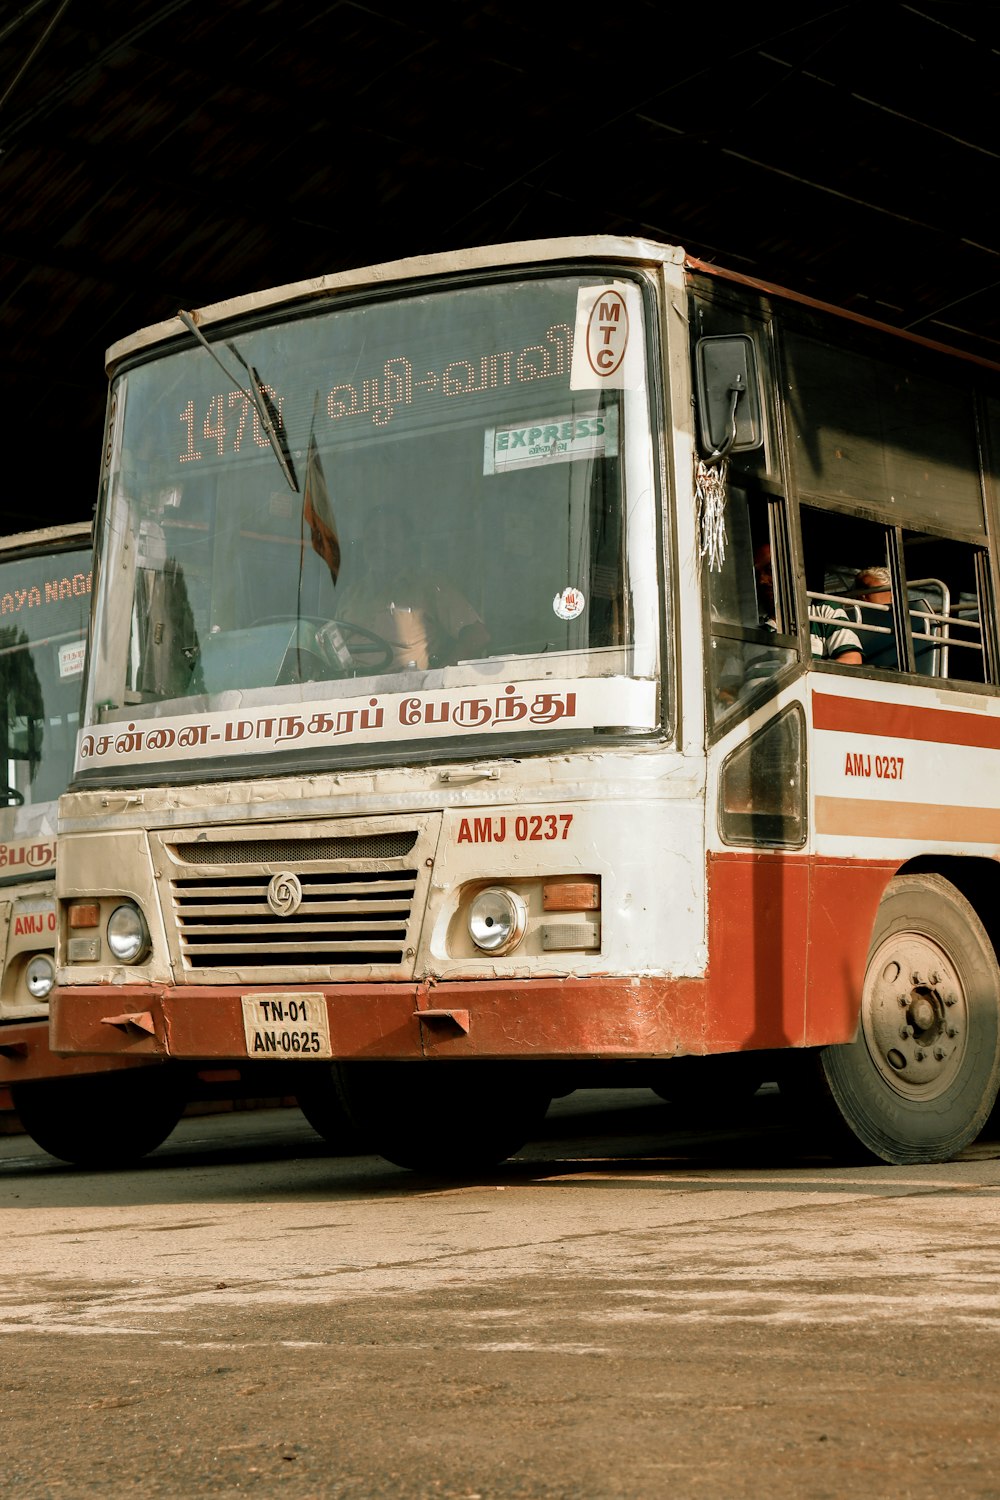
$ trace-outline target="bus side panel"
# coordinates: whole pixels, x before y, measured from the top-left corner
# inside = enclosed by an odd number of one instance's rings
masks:
[[[806,1045],[821,1045],[851,1041],[855,1035],[869,946],[881,896],[898,863],[816,859],[812,863],[805,1038]]]
[[[709,855],[711,992],[706,1049],[711,1051],[822,1045],[850,1041],[854,1037],[869,945],[880,898],[897,865],[879,862],[824,860],[802,855],[715,853]]]
[[[800,856],[751,852],[712,852],[708,855],[710,984],[711,1002],[707,1017],[706,1050],[710,1052],[781,1047],[803,1043],[809,887],[808,862]]]

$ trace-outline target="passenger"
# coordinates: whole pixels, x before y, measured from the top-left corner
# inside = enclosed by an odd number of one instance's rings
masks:
[[[853,596],[875,604],[891,604],[892,599],[891,584],[891,577],[888,567],[876,566],[861,570],[854,579]]]
[[[826,602],[809,605],[810,644],[813,656],[836,661],[842,665],[862,665],[862,652],[860,638],[850,627],[848,616],[843,608]],[[754,559],[759,601],[767,616],[761,620],[775,630],[775,607],[770,544],[765,543],[757,549]]]
[[[724,706],[749,697],[794,658],[794,652],[785,647],[758,642],[747,643],[727,656],[718,669],[716,693],[717,701]],[[810,641],[813,656],[837,661],[844,665],[862,665],[861,643],[856,633],[849,628],[848,616],[842,608],[823,602],[810,608]],[[756,549],[753,559],[756,587],[759,628],[773,633],[777,631],[771,548],[769,543],[763,543]]]
[[[899,670],[899,661],[895,635],[892,629],[892,614],[883,608],[869,608],[869,606],[891,606],[893,596],[890,570],[883,566],[871,566],[856,573],[852,594],[862,602],[862,623],[889,628],[890,634],[863,630],[865,664],[887,670]],[[916,671],[927,674],[934,671],[934,644],[926,637],[935,632],[930,617],[934,613],[931,604],[923,597],[912,599],[909,613],[914,642]]]
[[[337,617],[375,633],[392,648],[392,659],[382,670],[421,669],[482,655],[490,640],[488,631],[468,600],[448,579],[422,568],[415,560],[416,541],[409,517],[380,506],[372,509],[364,520],[361,569],[354,575],[346,564],[334,595]]]
[[[872,566],[861,570],[856,574],[852,591],[854,597],[863,602],[861,609],[861,624],[880,629],[861,629],[864,657],[867,665],[893,670],[898,669],[898,654],[892,626],[892,615],[881,608],[867,606],[892,606],[891,574],[885,566]],[[880,633],[888,628],[889,634]]]

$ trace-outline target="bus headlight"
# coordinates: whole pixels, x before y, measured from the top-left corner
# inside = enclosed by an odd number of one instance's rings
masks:
[[[483,951],[494,953],[505,952],[516,946],[524,934],[527,916],[526,904],[518,893],[502,887],[490,887],[480,892],[471,903],[468,916],[468,930],[474,944]]]
[[[25,970],[25,983],[32,998],[39,1001],[47,999],[54,985],[55,971],[52,960],[46,955],[40,954],[31,959]]]
[[[114,957],[124,963],[136,963],[147,955],[150,945],[149,931],[141,912],[134,905],[120,905],[112,911],[107,924],[107,938],[109,947]]]

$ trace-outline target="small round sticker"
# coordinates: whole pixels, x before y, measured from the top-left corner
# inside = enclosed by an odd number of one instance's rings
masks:
[[[553,601],[553,609],[558,618],[564,620],[571,620],[579,616],[585,608],[585,596],[581,590],[571,587],[567,587],[560,593],[556,595]]]

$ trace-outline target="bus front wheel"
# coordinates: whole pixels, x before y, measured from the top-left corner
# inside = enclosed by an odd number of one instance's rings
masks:
[[[992,944],[973,907],[953,884],[936,874],[896,876],[889,884],[879,908],[866,970],[857,1036],[851,1044],[828,1047],[820,1053],[821,1087],[864,1154],[894,1165],[950,1160],[979,1135],[994,1105],[1000,1080],[1000,969]]]
[[[325,1064],[318,1062],[302,1066],[294,1091],[300,1111],[315,1131],[341,1155],[360,1155],[365,1149],[346,1109],[337,1081],[338,1068],[336,1064]]]
[[[517,1152],[540,1126],[551,1100],[551,1091],[540,1074],[516,1062],[494,1063],[467,1060],[459,1063],[381,1062],[343,1064],[338,1071],[338,1085],[348,1114],[368,1149],[401,1167],[434,1175],[456,1177],[488,1169]]]
[[[651,1077],[651,1090],[666,1102],[690,1111],[716,1112],[728,1104],[739,1104],[751,1098],[767,1079],[767,1065],[756,1052],[699,1056],[679,1056],[657,1065]]]
[[[156,1066],[26,1083],[12,1088],[14,1108],[26,1133],[47,1153],[70,1164],[91,1168],[113,1168],[131,1165],[163,1143],[179,1121],[187,1102],[186,1090],[173,1066]]]

